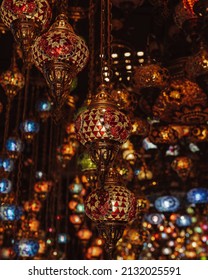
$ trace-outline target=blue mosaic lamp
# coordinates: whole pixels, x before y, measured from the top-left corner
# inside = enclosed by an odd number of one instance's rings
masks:
[[[2,178],[1,180],[0,178],[0,194],[7,194],[11,192],[12,188],[12,182],[6,178]]]
[[[39,131],[39,123],[37,122],[33,119],[29,119],[25,120],[25,121],[21,123],[20,128],[26,140],[30,140],[29,141],[33,139],[35,134],[37,134]]]
[[[14,243],[14,250],[19,257],[34,257],[38,252],[39,248],[39,244],[37,240],[33,239],[30,239],[24,238],[19,240]]]
[[[151,214],[146,214],[145,216],[145,220],[152,225],[158,225],[162,223],[164,219],[163,215],[159,213],[149,213]]]
[[[191,225],[192,224],[192,220],[190,216],[188,215],[181,215],[177,217],[176,221],[176,225],[179,227],[187,227]]]
[[[46,120],[50,115],[52,109],[52,105],[50,101],[46,99],[42,99],[38,101],[36,105],[36,109],[39,114],[39,115],[42,120]]]
[[[85,212],[84,204],[82,203],[78,203],[75,208],[75,213],[80,214],[86,213]]]
[[[190,204],[201,204],[208,203],[208,189],[206,188],[194,188],[190,190],[187,194],[187,199]]]
[[[154,204],[157,211],[165,213],[169,213],[174,212],[178,210],[180,206],[180,204],[179,200],[175,196],[167,195],[168,196],[163,196],[159,197],[156,199]]]
[[[6,142],[6,149],[8,153],[9,157],[14,158],[12,159],[17,159],[19,155],[23,150],[24,145],[23,144],[23,143],[20,138],[16,137],[9,137]]]
[[[1,205],[0,208],[0,220],[5,221],[16,221],[20,219],[23,214],[22,208],[18,206],[11,204],[12,205],[8,204],[4,204],[6,205]]]
[[[1,174],[7,175],[11,172],[13,171],[14,167],[14,163],[13,159],[12,159],[7,156],[0,156],[0,166]]]
[[[71,184],[70,184],[68,188],[69,188],[70,193],[75,194],[80,194],[82,191],[84,187],[82,183],[75,182]]]

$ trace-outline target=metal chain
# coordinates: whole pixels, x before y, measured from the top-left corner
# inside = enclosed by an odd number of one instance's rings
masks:
[[[89,44],[90,56],[89,67],[88,86],[88,98],[90,99],[92,98],[92,94],[94,90],[95,71],[95,49],[95,28],[94,24],[95,18],[95,5],[94,0],[90,0],[89,11],[88,15],[89,19]]]

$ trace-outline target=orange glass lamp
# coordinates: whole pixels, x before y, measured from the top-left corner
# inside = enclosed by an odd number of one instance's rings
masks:
[[[197,0],[183,0],[184,8],[191,12],[193,15],[194,13],[194,12],[193,8],[195,3],[199,1]]]

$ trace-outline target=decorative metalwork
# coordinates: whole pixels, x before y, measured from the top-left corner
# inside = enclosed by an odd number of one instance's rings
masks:
[[[157,125],[152,125],[150,129],[150,133],[149,133],[148,137],[151,142],[155,144],[175,144],[178,142],[179,138],[179,134],[177,130],[173,127],[170,125],[163,126],[159,124],[160,125],[155,124]]]
[[[188,58],[185,65],[185,71],[187,75],[187,77],[193,80],[198,79],[204,75],[207,75],[208,73],[208,54],[207,47],[205,44],[201,43],[198,52]]]
[[[169,71],[164,67],[154,62],[150,59],[146,59],[148,60],[142,65],[136,67],[135,70],[133,78],[133,87],[136,93],[140,94],[145,93],[152,90],[153,91],[158,90],[156,91],[166,88],[168,85],[170,77]]]
[[[112,86],[113,88],[111,92],[111,97],[116,103],[119,109],[120,110],[128,114],[130,114],[132,115],[136,108],[138,104],[138,102],[135,94],[131,92],[129,92],[127,88],[123,85],[119,84],[119,85]]]
[[[208,119],[207,96],[203,91],[196,83],[184,78],[185,79],[177,79],[172,81],[169,86],[166,90],[162,91],[158,97],[153,107],[153,114],[155,118],[165,122],[172,123],[189,125],[206,123]]]

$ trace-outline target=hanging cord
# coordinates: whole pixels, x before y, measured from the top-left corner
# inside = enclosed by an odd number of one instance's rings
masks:
[[[45,124],[44,130],[43,141],[42,148],[43,146],[42,155],[42,170],[45,174],[46,173],[47,159],[47,147],[48,139],[49,125],[47,121]]]
[[[112,2],[111,0],[107,0],[107,63],[109,79],[109,83],[111,80],[112,72],[111,68],[112,56],[111,58],[112,50]]]
[[[52,158],[53,137],[53,122],[51,118],[48,121],[50,122],[49,127],[50,132],[49,133],[49,145],[48,154],[48,158],[44,158],[46,159],[46,164],[45,169],[46,177],[49,178],[47,179],[52,178],[52,171],[51,173],[52,165],[51,166]],[[49,202],[51,202],[51,197],[53,197],[53,194],[55,186],[54,181],[52,181],[52,187],[51,194],[47,197],[46,204],[45,224],[45,226],[46,231],[48,230],[49,226],[49,213],[50,205],[53,205]],[[51,213],[50,214],[51,216]]]
[[[65,210],[64,225],[64,231],[67,237],[68,235],[68,229],[69,213],[69,209],[68,205],[69,201],[69,190],[68,188],[70,180],[69,179],[69,172],[67,172],[66,185],[67,185],[66,192],[66,197],[65,202],[66,208],[65,206],[66,212]],[[66,256],[67,256],[67,249],[68,245],[67,247],[68,240],[67,240],[64,247],[64,251]]]
[[[89,63],[88,88],[88,99],[91,100],[92,98],[92,94],[94,90],[95,84],[94,86],[95,76],[95,21],[95,5],[94,0],[90,0],[90,4],[88,16],[89,16],[88,21],[89,19],[89,41],[90,59]]]
[[[18,96],[17,105],[17,111],[16,118],[16,122],[14,130],[15,134],[18,134],[19,127],[20,121],[21,112],[22,104],[22,96],[21,92]]]
[[[53,138],[54,140],[53,136],[54,124],[51,118],[50,119],[50,126],[49,141],[49,147],[48,162],[47,166],[48,166],[47,170],[46,171],[48,178],[51,177],[52,179],[52,160],[53,144]]]
[[[27,68],[25,71],[25,84],[24,97],[23,112],[22,119],[24,122],[26,115],[27,111],[27,107],[28,103],[27,105],[28,97],[29,86],[30,72],[30,68]]]
[[[3,141],[3,151],[5,151],[6,141],[8,136],[9,124],[9,120],[11,108],[11,99],[9,96],[7,103],[6,109],[5,124],[4,134]]]
[[[58,148],[60,144],[61,128],[60,126],[56,126],[55,135],[55,139],[54,148],[52,156],[52,168],[54,175],[55,184],[53,190],[54,197],[53,206],[53,215],[52,222],[53,228],[54,226],[56,230],[55,230],[54,234],[57,234],[60,229],[59,224],[59,220],[57,220],[57,217],[60,210],[60,198],[61,194],[60,185],[60,172],[61,171],[57,170],[57,146]],[[54,243],[56,250],[58,247],[58,241],[56,237],[55,240],[55,245]]]
[[[106,35],[105,25],[106,27],[105,15],[106,9],[106,0],[101,0],[101,10],[100,27],[100,51],[101,73],[101,84],[105,83],[104,82],[104,74],[103,76],[104,69],[105,55],[105,48],[104,44]]]
[[[101,83],[110,82],[111,78],[111,52],[112,34],[111,36],[112,26],[111,21],[112,15],[111,11],[112,7],[112,4],[110,0],[102,0],[101,3],[101,28],[100,32],[101,34],[100,46],[101,66]],[[106,76],[104,80],[104,72]]]
[[[6,108],[5,121],[4,135],[3,140],[3,151],[5,151],[5,147],[7,138],[8,136],[9,126],[11,106],[14,96],[10,94],[10,92],[8,89],[7,102]],[[15,43],[13,46],[13,50],[11,62],[11,68],[14,72],[14,70],[16,67],[16,62],[15,51],[16,53]]]
[[[58,0],[57,3],[59,14],[63,14],[62,13],[66,15],[67,17],[68,15],[68,9],[69,7],[68,2],[70,1],[66,0],[61,0],[60,2],[59,0],[60,4],[59,2],[58,4]]]

